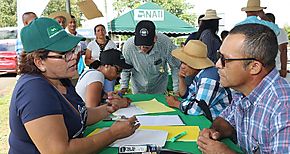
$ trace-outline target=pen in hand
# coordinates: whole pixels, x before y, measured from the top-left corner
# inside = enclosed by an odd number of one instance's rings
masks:
[[[187,134],[187,133],[188,132],[184,131],[179,134],[170,139],[171,142],[174,142]]]

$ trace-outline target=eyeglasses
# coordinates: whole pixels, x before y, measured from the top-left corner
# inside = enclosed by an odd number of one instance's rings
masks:
[[[120,74],[122,71],[121,67],[120,69],[119,66],[115,65],[113,65],[116,69],[117,70],[117,74]]]
[[[67,62],[71,60],[74,56],[74,55],[78,55],[78,54],[80,51],[80,47],[78,46],[69,51],[65,52],[65,54],[61,55],[48,55],[47,58],[48,58],[63,59]]]
[[[225,67],[226,61],[242,61],[251,60],[260,61],[255,58],[225,58],[223,54],[218,50],[217,53],[217,58],[221,60],[222,67]]]

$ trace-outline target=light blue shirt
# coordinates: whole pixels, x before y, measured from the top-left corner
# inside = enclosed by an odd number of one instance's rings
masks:
[[[280,32],[280,28],[277,26],[279,25],[277,25],[272,22],[258,19],[257,16],[250,16],[248,17],[243,21],[235,25],[238,25],[249,24],[254,23],[264,25],[272,29],[276,35],[277,36],[278,36]]]
[[[132,65],[134,67],[129,70],[124,70],[121,74],[121,81],[120,79],[121,88],[128,88],[130,78],[131,76],[132,90],[134,94],[138,93],[159,94],[164,94],[166,90],[167,86],[168,78],[168,63],[171,69],[173,81],[173,90],[176,92],[178,89],[178,74],[180,62],[170,54],[176,47],[166,35],[158,33],[157,35],[157,40],[152,49],[148,54],[143,53],[135,46],[134,41],[134,36],[130,38],[125,42],[123,50],[123,54],[125,59],[127,63]]]

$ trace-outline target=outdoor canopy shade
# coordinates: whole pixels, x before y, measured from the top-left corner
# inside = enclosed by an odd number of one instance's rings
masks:
[[[148,2],[144,4],[133,10],[132,10],[125,14],[119,17],[114,19],[108,23],[108,31],[110,34],[127,35],[133,35],[135,30],[135,27],[140,20],[150,20],[154,22],[156,27],[157,32],[166,34],[166,35],[174,37],[185,35],[189,35],[191,33],[196,31],[196,28],[195,28],[186,22],[180,19],[174,15],[165,10],[161,7],[156,4],[151,2]]]

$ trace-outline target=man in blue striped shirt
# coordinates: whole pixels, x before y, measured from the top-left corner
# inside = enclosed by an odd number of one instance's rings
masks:
[[[220,79],[217,70],[218,69],[214,67],[214,63],[207,57],[207,46],[202,42],[198,40],[190,40],[184,48],[180,48],[173,51],[172,55],[181,61],[182,63],[180,67],[179,78],[179,95],[183,98],[182,102],[179,102],[176,97],[171,96],[167,96],[166,100],[167,100],[169,106],[178,108],[186,114],[194,115],[198,115],[207,114],[198,104],[202,99],[206,104],[207,108],[209,108],[212,118],[216,118],[229,104],[231,99],[231,93],[229,89],[221,86],[219,82]],[[185,81],[185,76],[195,76],[190,86],[188,88]]]
[[[259,24],[244,24],[233,28],[223,43],[221,47],[219,60],[216,65],[218,67],[222,85],[226,87],[230,87],[240,92],[240,94],[234,95],[232,104],[222,112],[220,116],[215,119],[210,129],[205,129],[201,131],[197,143],[200,150],[205,153],[234,153],[226,145],[218,141],[223,138],[235,136],[237,137],[238,144],[243,152],[248,153],[290,153],[290,86],[285,79],[281,78],[278,71],[275,67],[275,59],[278,49],[277,39],[275,33],[267,26]]]

